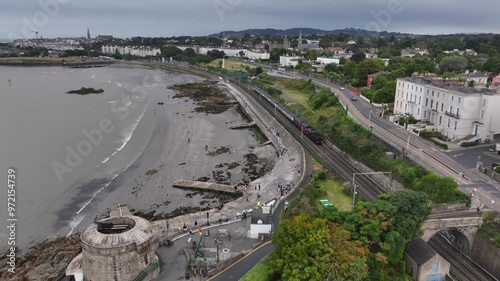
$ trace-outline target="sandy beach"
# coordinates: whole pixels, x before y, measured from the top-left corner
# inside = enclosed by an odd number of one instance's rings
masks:
[[[166,88],[164,94],[156,96],[149,110],[154,124],[150,140],[138,159],[125,171],[121,174],[87,206],[86,211],[93,214],[82,219],[74,231],[81,231],[98,218],[107,216],[109,207],[119,204],[126,204],[138,214],[152,220],[167,218],[187,213],[210,209],[235,199],[231,197],[173,188],[173,182],[179,179],[196,180],[200,179],[232,185],[236,185],[253,179],[247,171],[249,155],[257,155],[257,171],[262,167],[264,173],[270,171],[276,161],[275,150],[272,146],[260,147],[260,142],[250,129],[231,130],[229,126],[246,122],[237,110],[238,105],[233,96],[225,91],[221,91],[232,105],[226,111],[216,114],[196,111],[200,103],[184,97],[175,99],[176,91]],[[229,148],[229,152],[216,155],[209,155],[221,147]],[[68,221],[68,211],[63,209],[60,213],[61,221]],[[151,168],[158,171],[152,175],[146,175]],[[81,192],[84,193],[86,189],[82,188]],[[233,166],[226,165],[233,162]]]

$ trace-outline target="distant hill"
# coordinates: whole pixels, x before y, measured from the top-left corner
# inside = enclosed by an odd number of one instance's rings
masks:
[[[294,28],[282,30],[283,29],[276,29],[269,28],[265,29],[248,29],[240,31],[225,31],[226,36],[236,36],[234,37],[244,36],[245,34],[256,35],[262,35],[285,36],[283,35],[292,36],[298,36],[301,31],[303,35],[313,35],[313,34],[321,36],[328,35],[337,35],[341,33],[346,34],[353,36],[399,36],[412,35],[405,33],[393,32],[381,31],[383,32],[370,31],[361,29],[353,28],[348,28],[332,30],[326,30],[311,28]],[[224,32],[213,34],[209,36],[222,36]]]

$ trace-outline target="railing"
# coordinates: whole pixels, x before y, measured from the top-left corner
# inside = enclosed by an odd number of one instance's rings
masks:
[[[154,260],[156,261],[152,262],[139,273],[133,280],[134,281],[143,281],[149,274],[157,269],[160,265],[159,261],[158,260]]]
[[[451,112],[446,111],[445,114],[445,115],[458,119],[460,119],[460,115],[459,114],[455,114]]]

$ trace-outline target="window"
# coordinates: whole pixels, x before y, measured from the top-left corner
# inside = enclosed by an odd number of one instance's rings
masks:
[[[432,91],[432,96],[434,96],[434,91]]]
[[[451,99],[451,101],[454,101],[454,96],[452,96]]]
[[[441,112],[443,112],[444,108],[444,104],[441,104]]]
[[[457,108],[456,113],[457,116],[459,116],[459,108]]]
[[[417,115],[420,115],[420,108],[418,108],[417,111]]]
[[[424,119],[426,119],[427,115],[426,117],[426,112],[428,111],[424,111]]]
[[[431,104],[430,107],[433,108],[433,100],[431,100]]]
[[[422,93],[423,88],[424,87],[420,88],[420,92]]]
[[[406,100],[408,100],[408,91],[406,94]]]
[[[436,102],[436,110],[438,110],[438,104],[440,103]]]
[[[437,92],[437,96],[439,99],[440,93],[440,92]]]
[[[454,124],[454,130],[458,129],[457,128],[457,121],[455,121]]]
[[[459,96],[458,103],[462,102],[461,101],[461,98]]]
[[[484,106],[486,102],[486,99],[483,99],[482,105]]]
[[[427,108],[428,104],[428,99],[426,97],[426,105],[425,105]]]
[[[414,88],[412,84],[411,90],[413,91],[413,87]]]
[[[410,97],[410,101],[413,100],[413,95],[411,93]]]
[[[419,97],[419,101],[418,103],[420,106],[421,102],[421,97]]]
[[[450,126],[450,119],[448,119],[448,129]]]
[[[449,112],[452,113],[453,109],[452,111],[453,107],[451,106],[450,105]]]
[[[438,272],[439,270],[439,263],[433,263],[432,267],[432,271],[434,272]]]
[[[144,261],[147,266],[148,263],[148,258],[147,254],[145,255],[144,256]]]
[[[484,111],[485,110],[481,111],[481,116],[480,117],[481,119],[484,118]]]
[[[439,116],[439,125],[443,124],[442,123],[442,116]]]

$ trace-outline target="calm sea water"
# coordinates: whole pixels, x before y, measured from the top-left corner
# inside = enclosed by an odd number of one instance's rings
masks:
[[[0,174],[3,182],[0,192],[0,250],[7,249],[7,221],[7,169],[14,168],[17,172],[16,194],[17,242],[21,248],[26,248],[33,239],[70,233],[79,222],[78,216],[109,182],[133,163],[147,144],[152,132],[153,114],[150,106],[158,95],[164,94],[167,86],[193,79],[186,75],[136,67],[113,66],[100,68],[78,69],[59,67],[0,67]],[[57,223],[57,212],[73,200],[82,184],[88,186],[88,191],[68,215],[73,221],[62,225]],[[64,93],[83,87],[91,87],[104,90],[103,94],[87,95],[83,96]]]

